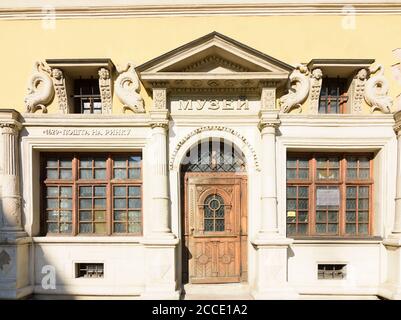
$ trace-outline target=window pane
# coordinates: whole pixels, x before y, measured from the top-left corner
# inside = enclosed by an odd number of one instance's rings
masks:
[[[52,197],[57,197],[58,195],[58,187],[47,187],[47,196]]]
[[[63,233],[71,233],[72,231],[72,224],[68,223],[61,223],[60,226],[60,232]]]
[[[80,178],[83,179],[92,179],[92,169],[80,169]]]
[[[301,179],[308,179],[309,175],[309,170],[307,169],[299,169],[298,174],[298,178]]]
[[[129,224],[129,228],[128,232],[131,233],[140,233],[141,231],[141,227],[140,223],[134,223],[130,222]]]
[[[106,211],[102,211],[104,210],[100,211],[95,211],[95,221],[104,221],[106,218]]]
[[[287,199],[287,210],[296,210],[296,202],[295,198],[293,201],[293,199],[289,199],[288,201]]]
[[[346,202],[346,209],[350,209],[353,210],[351,209],[355,210],[356,208],[356,200],[354,199],[347,199]]]
[[[79,204],[80,208],[83,209],[92,208],[92,199],[80,199]]]
[[[114,178],[117,179],[125,179],[127,178],[126,169],[114,169]]]
[[[59,213],[58,211],[50,210],[51,211],[47,211],[47,219],[50,220],[54,221],[58,221]]]
[[[214,231],[213,220],[211,219],[205,219],[204,222],[204,230],[207,231]]]
[[[127,220],[126,219],[126,211],[114,211],[114,220],[119,221]]]
[[[47,169],[47,178],[50,179],[58,179],[58,173],[57,169]]]
[[[360,169],[359,172],[359,178],[362,179],[369,179],[370,177],[370,170],[368,169]]]
[[[124,223],[114,223],[114,232],[117,233],[124,233],[128,232],[126,230],[126,224]]]
[[[130,156],[129,159],[129,166],[132,167],[139,167],[141,163],[141,156]]]
[[[105,208],[106,206],[106,199],[95,199],[94,202],[94,207],[97,208]]]
[[[347,198],[356,198],[356,187],[347,187]]]
[[[298,217],[298,222],[306,222],[308,221],[307,217],[308,219],[308,213],[306,212],[299,212]]]
[[[72,196],[72,187],[60,187],[60,191],[61,197],[66,197],[71,198]]]
[[[70,199],[62,199],[60,202],[60,208],[65,209],[72,209],[72,200]]]
[[[126,187],[124,186],[116,186],[112,189],[114,190],[114,196],[121,196],[125,197],[126,195]]]
[[[105,168],[106,166],[106,160],[101,158],[96,158],[94,162],[95,163],[95,167],[98,168]]]
[[[129,169],[129,178],[132,179],[139,179],[140,177],[140,173],[141,175],[140,169]]]
[[[85,197],[91,197],[92,195],[92,187],[90,186],[83,186],[79,187],[80,196]]]
[[[287,187],[287,198],[296,198],[296,187],[292,187],[291,185],[291,187]]]
[[[298,209],[300,210],[304,209],[308,209],[308,200],[306,199],[300,199],[298,202]]]
[[[129,187],[129,196],[131,196],[140,197],[141,195],[141,188],[139,187]]]
[[[95,179],[104,179],[102,180],[106,179],[106,170],[104,169],[95,169]]]
[[[287,224],[287,234],[295,234],[295,230],[296,232],[295,227],[297,225],[293,224]]]
[[[357,169],[347,169],[347,178],[352,180],[353,179],[357,179]]]
[[[126,208],[127,206],[126,199],[114,199],[114,208]]]
[[[79,232],[82,233],[92,233],[92,224],[90,223],[80,223],[79,226]]]
[[[346,224],[346,233],[349,234],[355,234],[356,232],[356,225],[354,224]]]
[[[141,219],[141,211],[136,210],[134,211],[129,211],[128,214],[128,219],[131,221],[140,221]]]
[[[326,233],[326,224],[316,224],[316,233]]]
[[[83,158],[83,156],[80,160],[80,167],[83,168],[92,168],[92,158]]]
[[[298,197],[301,198],[308,198],[309,194],[308,196],[308,189],[310,188],[306,187],[299,187],[298,190]]]
[[[287,179],[295,179],[296,177],[296,170],[294,169],[287,169],[286,174],[287,175]]]
[[[58,160],[55,158],[49,158],[48,160],[47,158],[46,165],[47,167],[51,167],[56,168],[58,167]]]
[[[356,213],[351,211],[347,211],[346,214],[346,222],[355,222],[356,220]]]
[[[102,186],[95,186],[95,196],[106,196],[106,187]]]
[[[358,227],[358,233],[362,235],[367,235],[368,233],[368,224],[359,224]]]
[[[287,159],[287,168],[296,168],[297,164],[297,160],[295,159]]]
[[[80,221],[91,221],[92,219],[92,215],[91,211],[80,211],[80,215],[79,217]]]
[[[364,222],[368,222],[369,218],[368,212],[366,211],[359,211],[358,214],[358,219],[359,223]]]
[[[336,224],[328,224],[328,233],[333,234],[337,234],[338,230],[338,225]]]
[[[104,223],[95,223],[94,225],[95,229],[95,233],[98,234],[102,234],[106,233],[106,224]]]
[[[359,199],[358,202],[358,210],[365,210],[369,209],[369,200],[367,199]]]
[[[224,231],[224,220],[222,219],[216,219],[216,225],[215,227],[216,231]]]
[[[58,203],[57,199],[47,199],[47,208],[49,209],[58,208]]]
[[[58,224],[56,223],[49,223],[47,224],[48,230],[48,232],[51,233],[58,233]]]
[[[114,167],[121,167],[125,168],[126,166],[126,158],[124,157],[116,157],[112,158],[114,159]]]
[[[298,224],[298,234],[306,234],[307,232],[307,224]]]

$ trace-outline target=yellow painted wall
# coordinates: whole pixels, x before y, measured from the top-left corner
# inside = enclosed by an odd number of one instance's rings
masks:
[[[0,20],[0,35],[2,66],[2,74],[0,78],[0,108],[13,108],[23,112],[28,79],[35,61],[50,58],[111,58],[115,64],[122,64],[131,61],[138,65],[177,47],[213,31],[217,31],[247,45],[292,65],[302,62],[308,62],[314,58],[374,58],[385,67],[385,76],[390,82],[390,94],[394,99],[401,91],[401,86],[392,77],[390,66],[398,61],[392,56],[392,50],[401,46],[401,15],[356,16],[356,29],[343,29],[343,16],[266,16],[254,17],[226,16],[204,17],[179,17],[57,20],[55,29],[45,29],[41,20]],[[113,102],[114,113],[121,113],[121,104],[115,96]],[[151,100],[142,88],[146,107],[150,108]],[[49,108],[49,113],[57,112],[56,99]]]

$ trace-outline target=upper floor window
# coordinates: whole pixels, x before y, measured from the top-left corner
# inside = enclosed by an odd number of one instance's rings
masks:
[[[99,87],[99,83],[98,79],[92,79],[74,79],[74,96],[73,94],[74,101],[74,113],[93,114],[102,114],[102,105]]]
[[[141,154],[99,154],[42,154],[42,176],[43,190],[42,213],[42,233],[56,235],[119,235],[123,234],[138,235],[142,234],[142,175]]]
[[[287,235],[292,236],[367,236],[372,234],[373,209],[372,209],[373,179],[372,169],[373,163],[372,154],[289,154],[287,160],[287,188],[286,192],[287,198]]]
[[[112,74],[115,68],[110,59],[47,59],[46,62],[51,67],[53,80],[56,90],[57,100],[61,113],[94,114],[112,114]]]
[[[319,103],[319,107],[318,112],[327,114],[346,113],[346,104],[348,100],[347,89],[347,79],[337,77],[337,78],[327,78],[323,78],[321,91],[320,92]]]

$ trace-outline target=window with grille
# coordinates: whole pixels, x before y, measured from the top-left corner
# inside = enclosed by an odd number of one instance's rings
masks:
[[[290,236],[368,236],[372,234],[373,209],[372,205],[373,184],[373,158],[371,154],[289,154],[287,158],[287,185],[286,194],[287,198],[286,207],[287,233]]]
[[[102,263],[77,263],[76,266],[76,278],[103,278],[104,276],[104,264]]]
[[[219,231],[225,231],[225,206],[223,198],[219,194],[214,194],[206,197],[203,207],[204,207],[204,231],[208,232]]]
[[[321,280],[326,280],[324,279],[333,280],[341,280],[346,278],[346,264],[318,264],[318,279]]]
[[[43,212],[42,226],[44,234],[61,235],[100,235],[121,234],[140,235],[142,231],[142,159],[141,154],[42,154],[42,176],[44,200],[42,204]]]
[[[220,140],[210,139],[198,144],[194,147],[186,154],[186,158],[182,161],[183,169],[182,167],[183,172],[241,172],[245,171],[245,162],[243,154],[234,144]]]
[[[322,82],[322,86],[320,94],[319,103],[319,107],[318,112],[325,114],[331,114],[346,113],[346,102],[348,101],[347,90],[347,79],[341,78],[324,78]]]
[[[74,101],[74,113],[91,114],[102,114],[101,94],[100,96],[99,79],[74,79],[74,96],[73,94]]]

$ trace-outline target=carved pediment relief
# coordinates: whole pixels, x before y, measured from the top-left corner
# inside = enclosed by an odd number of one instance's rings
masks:
[[[261,81],[274,81],[277,85],[280,83],[284,84],[287,79],[289,74],[294,68],[287,64],[227,37],[216,32],[214,32],[195,40],[156,58],[149,61],[136,68],[145,87],[149,89],[159,85],[163,85],[167,87],[191,87],[195,80],[199,87],[208,88],[210,81],[217,82],[219,87],[223,87],[227,80],[240,82],[244,80],[253,81],[255,88],[259,85]]]

